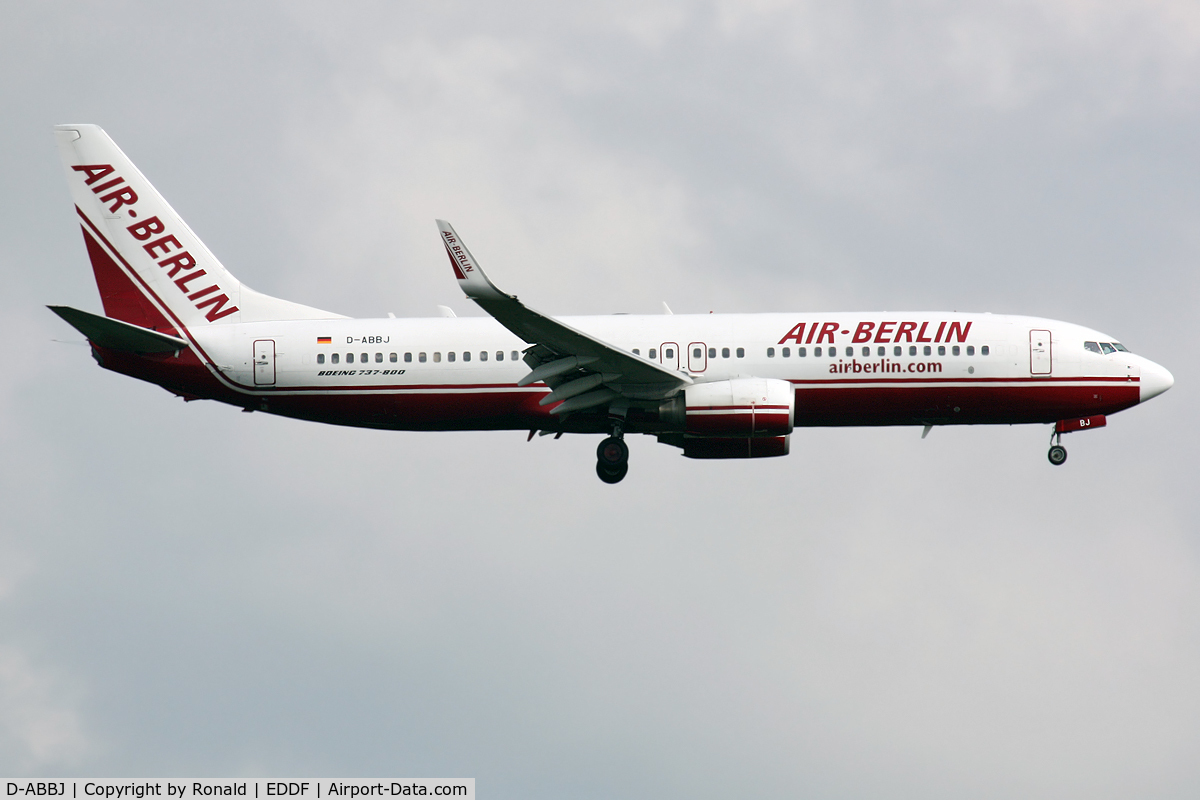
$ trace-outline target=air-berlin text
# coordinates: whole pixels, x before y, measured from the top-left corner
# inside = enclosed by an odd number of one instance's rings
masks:
[[[935,322],[925,321],[867,321],[859,322],[853,332],[851,343],[895,343],[904,342],[915,343],[966,342],[973,322],[960,320]],[[836,335],[850,335],[851,331],[836,322],[800,322],[790,329],[777,344],[793,342],[799,345],[837,343]]]
[[[466,273],[473,272],[473,267],[469,257],[453,235],[446,231],[442,231],[445,245],[448,255],[457,279],[466,280]]]
[[[198,311],[206,309],[205,318],[212,322],[239,311],[217,284],[203,285],[213,280],[212,276],[195,286],[188,286],[207,274],[204,269],[196,269],[198,263],[188,250],[184,249],[176,236],[166,231],[164,223],[155,215],[126,227],[137,242],[143,242],[142,248],[160,268],[168,270],[167,275]],[[133,206],[138,202],[138,195],[115,170],[110,164],[72,166],[72,170],[85,174],[85,182],[112,213],[125,206],[129,207],[125,213],[132,219],[138,219],[138,213]]]

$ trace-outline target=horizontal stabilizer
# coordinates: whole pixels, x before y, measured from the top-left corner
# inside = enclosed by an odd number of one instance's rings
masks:
[[[148,329],[118,320],[93,314],[65,306],[47,306],[51,310],[87,337],[93,344],[110,349],[142,354],[177,352],[189,348],[189,343],[184,339]]]

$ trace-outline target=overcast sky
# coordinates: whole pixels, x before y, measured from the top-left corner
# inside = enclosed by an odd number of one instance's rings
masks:
[[[0,4],[0,306],[8,344],[0,381],[0,774],[67,777],[476,777],[479,797],[1194,798],[1200,779],[1200,507],[1196,490],[1197,266],[1200,261],[1200,10],[1191,2],[791,3],[765,0],[701,3],[15,3]],[[101,310],[50,130],[63,121],[101,124],[233,273],[255,289],[351,316],[433,316],[439,303],[473,316],[447,271],[433,219],[450,219],[498,284],[548,313],[675,312],[938,309],[1045,315],[1101,329],[1175,373],[1175,389],[1097,430],[1067,436],[1068,464],[1046,463],[1047,426],[988,428],[797,430],[788,459],[704,463],[636,436],[628,479],[607,487],[594,476],[594,436],[525,442],[524,432],[421,434],[339,429],[181,399],[97,367],[77,334],[43,307],[47,302]]]

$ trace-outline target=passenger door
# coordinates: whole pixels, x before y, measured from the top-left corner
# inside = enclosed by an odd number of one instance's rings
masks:
[[[705,343],[701,342],[693,342],[688,345],[688,371],[695,373],[705,372],[707,366],[707,348]]]
[[[1030,331],[1029,337],[1030,351],[1030,371],[1032,375],[1050,375],[1052,371],[1052,349],[1051,332],[1047,330],[1035,330]]]
[[[275,373],[275,340],[257,340],[253,342],[254,362],[254,385],[274,385],[276,380]]]

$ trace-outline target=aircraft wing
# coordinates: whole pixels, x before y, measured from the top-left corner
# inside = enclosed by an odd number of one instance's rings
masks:
[[[543,405],[562,400],[551,412],[557,414],[582,410],[615,402],[620,398],[632,400],[657,400],[670,396],[694,381],[685,373],[671,369],[608,343],[527,307],[514,296],[502,292],[492,283],[449,223],[438,219],[439,230],[457,280],[466,295],[513,333],[534,346],[527,351],[526,361],[534,370],[518,383],[525,386],[542,380],[555,391],[542,400]]]

